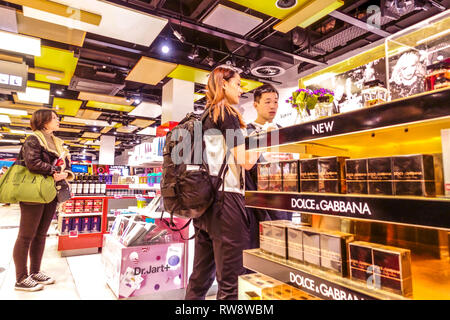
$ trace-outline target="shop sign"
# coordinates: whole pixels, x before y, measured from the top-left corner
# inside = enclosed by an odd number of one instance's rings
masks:
[[[331,121],[327,122],[321,123],[314,125],[312,125],[312,135],[319,134],[327,133],[331,133],[333,131],[334,121]]]
[[[322,279],[300,271],[289,271],[289,283],[296,287],[317,297],[327,300],[360,300],[373,299],[373,298],[350,289]]]
[[[0,61],[0,89],[4,89],[10,91],[19,92],[23,92],[26,90],[26,86],[28,77],[28,66],[24,63],[20,64],[6,61]]]
[[[324,199],[316,202],[316,199],[304,198],[291,198],[291,204],[292,210],[306,210],[314,212],[316,211],[329,212],[340,214],[349,214],[356,215],[354,214],[365,215],[372,215],[370,208],[367,202],[355,201],[332,200],[328,200]]]

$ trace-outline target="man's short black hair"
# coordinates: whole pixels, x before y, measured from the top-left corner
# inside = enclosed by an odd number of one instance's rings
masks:
[[[279,95],[279,94],[277,90],[273,85],[269,84],[264,84],[264,85],[254,90],[254,101],[258,103],[259,103],[261,97],[263,93],[271,93],[273,92],[277,94],[278,97]]]

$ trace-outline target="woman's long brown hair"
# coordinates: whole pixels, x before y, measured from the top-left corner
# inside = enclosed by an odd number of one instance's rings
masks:
[[[225,113],[224,115],[225,110],[234,115],[238,118],[241,128],[246,128],[246,125],[242,118],[242,117],[238,110],[229,104],[226,98],[223,86],[225,80],[228,81],[235,76],[237,72],[235,69],[227,66],[219,66],[213,70],[209,76],[208,83],[206,87],[206,95],[207,101],[206,108],[209,108],[209,112],[210,116],[212,115],[213,120],[216,124],[220,116],[224,120]]]

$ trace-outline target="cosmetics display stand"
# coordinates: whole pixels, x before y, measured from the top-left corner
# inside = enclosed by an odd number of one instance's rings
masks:
[[[355,234],[355,240],[365,240],[374,234],[362,234],[355,225],[364,224],[369,227],[373,224],[372,230],[383,228],[388,229],[388,235],[383,244],[405,246],[401,235],[416,233],[416,241],[412,247],[411,268],[413,288],[412,299],[450,299],[450,268],[448,246],[448,233],[450,229],[450,198],[438,193],[436,197],[401,196],[389,196],[365,194],[246,191],[246,206],[250,207],[303,213],[312,215],[313,227],[324,228],[329,220],[328,228]],[[366,157],[389,157],[395,155],[424,154],[441,154],[443,150],[441,131],[450,127],[450,89],[443,89],[385,103],[372,107],[283,128],[276,131],[248,137],[246,141],[247,149],[277,152],[293,152],[301,154],[301,158],[337,156],[344,156],[354,159]],[[300,264],[268,254],[260,249],[244,251],[244,267],[265,274],[275,279],[299,288],[310,294],[323,299],[402,299],[406,297],[379,289],[371,288],[369,284],[354,281],[348,277],[340,277],[317,268]],[[305,146],[321,146],[309,154]],[[426,251],[433,246],[434,252]],[[431,246],[429,236],[434,238]],[[420,238],[417,234],[427,235]]]

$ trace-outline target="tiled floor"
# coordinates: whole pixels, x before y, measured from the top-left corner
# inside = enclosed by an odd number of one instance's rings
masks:
[[[14,290],[15,277],[15,269],[12,257],[13,248],[16,240],[20,219],[20,211],[18,205],[12,205],[7,207],[0,205],[0,300],[116,300],[115,296],[106,283],[103,273],[103,268],[101,260],[101,254],[93,254],[68,257],[62,257],[57,250],[56,224],[52,224],[49,230],[42,265],[42,271],[54,277],[56,281],[53,285],[45,286],[43,290],[35,292],[26,292]],[[172,296],[148,297],[150,299],[183,299],[182,294],[176,297]],[[206,298],[209,300],[214,300],[215,296],[213,295]],[[216,293],[212,289],[211,294]]]

